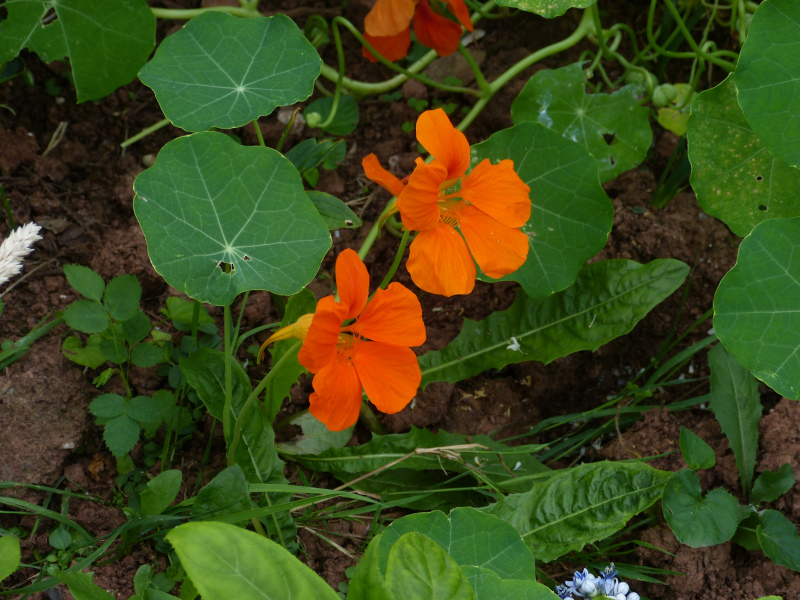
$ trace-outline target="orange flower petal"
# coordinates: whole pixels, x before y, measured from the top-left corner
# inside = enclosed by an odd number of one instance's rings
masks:
[[[421,231],[433,228],[438,224],[440,216],[438,201],[439,186],[445,181],[447,174],[444,168],[437,164],[427,164],[421,159],[417,159],[417,165],[410,177],[407,185],[397,200],[397,206],[401,214],[403,225],[410,230]]]
[[[312,383],[315,391],[309,396],[310,403],[309,412],[326,426],[330,431],[341,431],[355,424],[359,415],[362,398],[362,386],[356,368],[346,360],[334,360],[320,370],[315,376]]]
[[[389,36],[375,36],[365,33],[364,38],[369,43],[386,59],[391,62],[398,61],[406,56],[411,42],[410,27],[407,26],[404,30],[395,35]],[[366,47],[362,47],[362,56],[373,62],[378,62],[378,60]]]
[[[335,279],[340,302],[348,307],[345,319],[352,319],[360,314],[367,302],[369,294],[369,274],[359,255],[353,249],[344,249],[337,258],[335,268]]]
[[[417,358],[411,349],[397,345],[378,342],[362,342],[356,345],[353,358],[353,363],[366,393],[371,402],[382,412],[392,414],[402,410],[414,397],[421,381],[421,373]]]
[[[531,208],[530,189],[520,178],[514,170],[513,161],[506,159],[493,166],[487,158],[480,162],[463,181],[461,192],[463,198],[501,223],[510,227],[521,227],[526,224],[530,217]]]
[[[460,25],[441,15],[434,12],[426,0],[422,0],[418,6],[414,19],[414,32],[419,42],[426,47],[434,49],[440,56],[447,56],[457,51],[461,39],[462,29]]]
[[[490,277],[499,278],[515,271],[525,262],[529,249],[528,235],[518,229],[509,227],[501,223],[472,206],[467,206],[461,213],[459,224],[461,230],[472,254],[483,272]]]
[[[445,167],[447,174],[441,182],[460,177],[469,168],[470,154],[470,147],[465,135],[453,126],[443,109],[438,109],[426,111],[421,114],[416,123],[416,136],[421,145],[435,158],[435,162]]]
[[[414,293],[401,284],[393,282],[384,290],[378,289],[371,300],[355,323],[345,328],[344,331],[351,331],[371,340],[405,346],[417,346],[423,344],[426,338],[426,332],[422,317],[421,305]]]
[[[445,296],[470,293],[474,286],[476,271],[475,264],[465,241],[452,226],[441,224],[435,228],[420,232],[411,244],[409,257],[406,267],[415,284],[425,291]]]
[[[335,360],[337,342],[342,324],[348,312],[348,306],[344,304],[335,302],[334,296],[328,296],[318,301],[317,307],[303,344],[298,354],[298,360],[300,364],[312,373],[316,373]]]
[[[415,11],[416,0],[378,0],[365,19],[365,32],[371,36],[394,36],[408,28]]]
[[[474,27],[470,18],[468,7],[465,5],[464,0],[445,0],[447,6],[450,11],[467,30],[473,31]]]
[[[402,192],[405,186],[397,177],[382,167],[376,155],[372,153],[362,159],[362,166],[368,179],[376,183],[388,191],[395,196],[399,196]]]

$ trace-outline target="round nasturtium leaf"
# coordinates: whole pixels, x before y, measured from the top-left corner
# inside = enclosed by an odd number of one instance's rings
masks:
[[[513,160],[515,171],[530,188],[532,207],[530,219],[522,229],[528,235],[530,247],[526,262],[516,271],[502,278],[519,282],[530,297],[544,297],[568,287],[574,282],[583,264],[605,246],[613,222],[613,205],[598,182],[597,164],[584,148],[571,142],[552,130],[533,122],[524,122],[494,134],[486,141],[472,147],[473,166],[487,157],[494,165],[505,158]],[[481,274],[481,279],[492,281]]]
[[[147,241],[148,253],[155,269],[169,284],[197,300],[215,305],[229,305],[238,293],[250,290],[267,290],[284,295],[296,294],[314,277],[331,242],[327,227],[305,192],[298,171],[278,151],[261,147],[242,147],[225,134],[209,132],[177,138],[162,148],[154,165],[139,175],[134,183],[134,209]]]
[[[758,225],[741,243],[736,265],[727,273],[720,283],[714,299],[714,329],[723,346],[746,368],[780,394],[791,399],[800,399],[800,218],[786,219],[770,219]]]
[[[497,0],[498,6],[505,6],[519,9],[524,11],[536,13],[546,18],[553,18],[563,15],[569,8],[585,8],[597,2],[597,0]]]
[[[753,16],[747,39],[742,48],[735,73],[735,81],[738,92],[738,101],[744,112],[745,117],[762,142],[774,157],[789,164],[800,167],[800,3],[796,0],[766,0],[761,3]]]
[[[605,183],[640,164],[652,142],[652,131],[650,126],[648,109],[638,103],[639,85],[626,86],[611,94],[586,94],[586,73],[579,62],[557,69],[540,71],[529,80],[512,105],[512,118],[515,124],[528,121],[538,122],[569,139],[585,147],[598,163],[600,180]]]
[[[322,66],[319,55],[292,20],[281,14],[263,18],[243,19],[220,12],[208,12],[192,19],[180,30],[161,43],[152,60],[141,69],[139,76],[142,82],[153,90],[165,116],[175,125],[188,131],[199,132],[214,127],[226,129],[241,126],[261,116],[268,115],[278,106],[293,104],[309,97]]]
[[[691,184],[697,195],[698,202],[705,212],[724,221],[736,235],[745,236],[759,223],[769,218],[800,216],[800,170],[775,159],[769,152],[749,125],[736,99],[736,89],[733,76],[728,76],[726,80],[714,88],[702,92],[694,102],[687,130],[689,159],[692,165]]]

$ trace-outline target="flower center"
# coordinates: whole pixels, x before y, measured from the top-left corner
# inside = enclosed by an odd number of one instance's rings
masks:
[[[440,211],[440,222],[454,227],[458,225],[461,212],[468,204],[463,198],[461,194],[461,178],[444,181],[439,187],[438,198],[438,204]]]

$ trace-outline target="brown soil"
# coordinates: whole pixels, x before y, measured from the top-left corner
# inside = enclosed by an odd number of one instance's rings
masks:
[[[45,318],[77,298],[63,276],[63,264],[88,264],[105,278],[132,272],[143,284],[143,308],[154,319],[172,291],[151,268],[143,236],[132,211],[132,183],[146,160],[181,131],[167,127],[122,152],[118,143],[162,118],[152,93],[137,81],[99,102],[76,105],[62,65],[42,65],[32,54],[24,57],[38,84],[32,89],[18,78],[0,86],[0,109],[0,182],[6,188],[17,223],[35,221],[45,228],[22,277],[4,289],[0,338],[19,339]],[[644,165],[605,185],[615,207],[614,228],[600,258],[626,258],[644,262],[657,258],[676,258],[695,266],[683,311],[680,291],[661,304],[630,333],[593,353],[581,352],[550,364],[524,363],[457,383],[431,385],[398,415],[380,417],[389,431],[401,433],[413,425],[467,434],[496,432],[497,439],[523,434],[546,417],[591,409],[616,392],[655,356],[674,324],[681,333],[710,308],[718,281],[734,263],[739,240],[720,222],[702,214],[692,193],[682,193],[661,210],[649,207],[649,198],[677,139],[657,129],[652,155]],[[97,372],[85,372],[62,356],[59,345],[68,328],[61,326],[3,373],[0,379],[0,480],[57,485],[64,475],[74,488],[99,496],[103,502],[71,501],[68,514],[95,535],[106,534],[125,520],[112,495],[116,467],[86,409],[96,394],[90,382]],[[667,578],[668,586],[642,586],[643,596],[668,599],[750,600],[769,593],[800,598],[800,575],[774,565],[760,554],[727,544],[701,551],[679,546],[664,524],[638,533],[641,539],[674,553],[675,557],[644,548],[636,552],[638,562],[686,574]],[[318,188],[353,203],[366,222],[361,232],[341,231],[334,250],[358,246],[388,197],[380,188],[365,195],[361,158],[373,151],[400,176],[408,174],[417,155],[415,139],[399,127],[419,114],[406,103],[369,98],[360,103],[360,128],[348,138],[348,161],[335,171],[323,171]],[[699,410],[679,414],[657,409],[605,446],[598,455],[618,459],[675,450],[681,424],[701,435],[717,451],[718,466],[702,474],[703,486],[739,490],[736,466],[713,416]],[[574,14],[549,22],[526,15],[512,25],[504,21],[482,22],[487,35],[475,45],[489,79],[528,52],[566,36],[574,25]],[[443,347],[457,335],[464,317],[481,319],[513,302],[514,284],[478,284],[473,295],[447,300],[429,295],[421,296],[429,338],[421,352]],[[759,470],[776,469],[784,462],[800,465],[800,404],[782,400],[763,419]],[[511,124],[509,106],[529,76],[538,70],[576,60],[583,47],[528,69],[496,97],[466,133],[472,144]],[[123,559],[95,569],[97,582],[121,599],[132,595],[135,569],[154,560],[153,546],[142,543]],[[345,579],[344,570],[354,562],[310,530],[299,530],[306,562],[334,586]],[[178,459],[190,495],[212,427],[204,420]],[[357,555],[366,531],[360,523],[331,521],[319,533]],[[394,257],[395,239],[384,234],[366,260],[374,281],[380,278]],[[268,294],[253,294],[243,322],[246,329],[276,320]],[[369,80],[384,79],[383,68],[362,62],[358,46],[347,40],[348,76]],[[707,393],[707,385],[661,391],[647,402],[658,404]],[[800,496],[796,487],[773,506],[795,521],[800,520]],[[151,393],[163,384],[151,369],[134,376],[135,393]],[[284,126],[272,115],[260,120],[266,144],[275,146]],[[223,447],[217,430],[204,482],[224,466]],[[281,417],[307,407],[308,381],[295,390]],[[464,102],[410,83],[403,88],[404,96]],[[302,25],[306,2],[265,2],[265,10],[292,9]],[[34,540],[24,541],[23,551],[29,559],[34,547],[48,551],[46,523]],[[353,0],[345,11],[349,19],[361,24],[370,2]],[[32,519],[1,515],[0,526],[32,528]],[[60,122],[68,123],[65,137],[47,154],[43,153]],[[684,466],[677,452],[653,464],[674,471]],[[688,337],[684,346],[705,336],[712,323],[704,322]],[[315,2],[329,17],[340,12],[341,2]],[[43,90],[47,79],[62,87],[61,97],[53,98]],[[287,148],[314,133],[308,129],[290,134]],[[703,354],[694,360],[695,377],[708,374]],[[14,494],[39,503],[45,494],[19,489]],[[251,127],[236,131],[248,145],[257,142]],[[567,572],[572,565],[552,565],[548,572]],[[317,281],[311,289],[320,296],[328,291]],[[335,253],[331,253],[322,268],[331,271]],[[397,279],[413,286],[402,267]],[[443,63],[445,72],[459,69],[459,64]],[[164,2],[168,5],[189,6],[197,2]],[[357,430],[357,439],[369,439],[365,430]],[[335,64],[330,48],[323,58]],[[141,461],[141,445],[133,456]]]

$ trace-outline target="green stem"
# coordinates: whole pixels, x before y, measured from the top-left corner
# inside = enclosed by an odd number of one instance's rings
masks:
[[[254,119],[252,122],[256,135],[260,147],[265,147],[265,142],[261,131],[258,123],[258,119]]]
[[[156,18],[176,20],[188,20],[207,12],[224,12],[236,16],[249,18],[253,18],[262,16],[256,9],[254,4],[239,7],[231,6],[216,6],[194,9],[172,9],[151,7],[151,11]]]
[[[386,435],[387,431],[369,406],[367,400],[362,397],[362,403],[360,411],[359,420],[370,429],[370,431],[379,435]]]
[[[338,23],[336,19],[341,17],[335,17],[332,22],[332,26],[334,41],[336,47],[338,60],[338,69],[333,99],[329,114],[325,120],[317,125],[311,125],[324,130],[333,122],[337,112],[342,90],[342,83],[344,78],[345,64],[344,50],[341,39],[341,35],[338,27]]]
[[[120,147],[125,148],[137,142],[171,123],[169,119],[166,118],[153,125],[144,129],[137,134],[127,139],[120,144]]]
[[[224,360],[225,382],[225,396],[223,412],[223,432],[225,441],[231,439],[231,420],[232,398],[232,368],[233,352],[231,340],[232,334],[231,310],[229,305],[224,306],[224,345],[225,353]],[[229,454],[228,466],[233,464]]]
[[[260,394],[270,382],[274,376],[290,358],[299,350],[302,345],[302,341],[298,341],[290,348],[270,370],[249,396],[242,407],[238,415],[235,423],[227,457],[229,466],[235,463],[235,453],[241,438],[241,429],[244,421],[244,417],[247,413]]]
[[[16,224],[13,215],[8,198],[5,191],[4,187],[0,183],[0,197],[2,200],[6,214],[7,225],[11,231],[16,228]]]
[[[473,72],[477,84],[483,94],[488,93],[489,91],[489,85],[486,80],[481,69],[469,51],[459,42],[458,50],[465,59]]]
[[[405,249],[409,239],[410,234],[410,230],[406,229],[404,232],[399,245],[393,262],[389,270],[380,285],[380,289],[386,289],[386,288],[396,272],[403,257]]]

